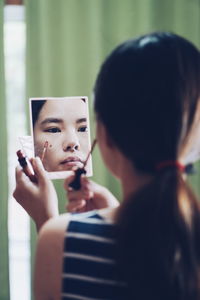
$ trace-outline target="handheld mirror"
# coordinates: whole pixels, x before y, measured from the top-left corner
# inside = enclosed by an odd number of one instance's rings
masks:
[[[48,97],[40,98],[29,98],[30,110],[31,131],[33,142],[34,156],[39,156],[43,163],[45,170],[48,172],[51,179],[65,178],[66,172],[76,168],[82,168],[84,163],[91,148],[89,123],[88,102],[88,97],[75,97],[51,98]],[[92,166],[91,155],[86,167],[86,176],[92,176]]]

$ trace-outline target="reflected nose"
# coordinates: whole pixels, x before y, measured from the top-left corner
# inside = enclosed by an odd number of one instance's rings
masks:
[[[74,152],[79,150],[79,145],[78,144],[70,143],[72,144],[68,144],[66,148],[64,148],[64,151]]]
[[[76,134],[73,134],[66,136],[66,138],[64,142],[63,143],[63,151],[68,152],[74,152],[80,150],[80,145],[77,137]]]

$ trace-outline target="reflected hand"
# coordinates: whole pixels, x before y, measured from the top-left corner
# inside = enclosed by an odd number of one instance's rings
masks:
[[[35,173],[39,182],[35,183],[30,181],[29,177],[26,176],[20,166],[16,167],[16,187],[13,193],[14,197],[20,205],[24,208],[31,218],[35,221],[38,231],[45,222],[49,219],[53,217],[58,215],[58,204],[57,195],[54,187],[52,182],[47,176],[46,172],[44,169],[40,159],[37,157],[31,160],[32,165]]]
[[[66,189],[67,193],[68,202],[66,206],[67,211],[70,212],[83,212],[90,211],[95,209],[99,209],[111,207],[115,207],[119,206],[119,202],[118,201],[110,191],[104,187],[90,180],[86,177],[82,175],[81,178],[81,189],[77,191],[68,186],[72,182],[74,178],[74,172],[70,172],[72,173],[65,179],[64,188]]]

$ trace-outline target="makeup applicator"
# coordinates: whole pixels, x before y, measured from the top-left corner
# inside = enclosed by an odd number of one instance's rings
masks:
[[[77,168],[79,169],[75,170],[75,176],[74,180],[68,185],[71,187],[75,190],[79,190],[81,187],[81,180],[80,182],[81,176],[82,174],[86,174],[86,172],[85,167],[94,148],[97,142],[97,140],[95,139],[92,144],[92,145],[91,149],[86,158],[86,160],[85,160],[82,168]]]

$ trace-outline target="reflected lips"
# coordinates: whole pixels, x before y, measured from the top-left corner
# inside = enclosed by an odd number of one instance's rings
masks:
[[[62,161],[61,162],[60,164],[62,165],[67,164],[69,166],[77,166],[77,164],[81,164],[79,163],[83,164],[82,160],[78,157],[68,157],[68,158]]]

